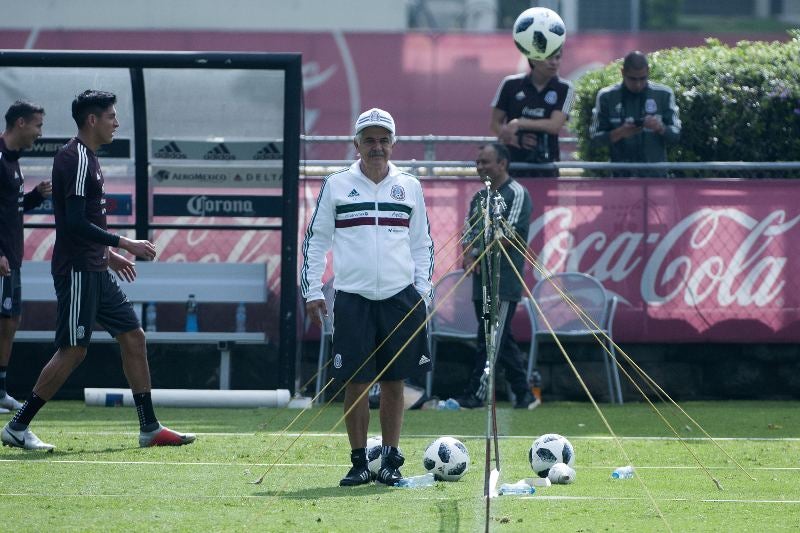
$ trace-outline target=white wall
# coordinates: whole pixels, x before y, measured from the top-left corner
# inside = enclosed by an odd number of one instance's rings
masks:
[[[800,0],[783,0],[783,11],[781,15],[780,14],[780,19],[786,22],[796,23],[800,23]]]
[[[0,0],[0,28],[138,29],[271,30],[321,30],[402,31],[407,27],[406,1],[400,0],[138,0]]]

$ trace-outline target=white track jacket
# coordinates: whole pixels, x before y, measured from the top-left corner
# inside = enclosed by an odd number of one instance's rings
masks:
[[[434,250],[421,184],[415,176],[401,171],[390,161],[388,174],[378,185],[371,181],[360,170],[360,159],[347,168],[329,175],[324,180],[318,198],[316,207],[306,232],[302,249],[301,291],[307,302],[323,299],[321,279],[326,267],[326,253],[333,247],[334,289],[356,294],[371,300],[381,300],[391,297],[412,283],[428,305],[432,297],[432,279]]]

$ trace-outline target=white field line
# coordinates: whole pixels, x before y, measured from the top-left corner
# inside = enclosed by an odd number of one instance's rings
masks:
[[[7,463],[11,464],[23,462],[30,465],[37,464],[69,464],[118,465],[133,465],[178,466],[211,466],[234,467],[268,467],[273,465],[272,463],[230,462],[191,462],[169,461],[130,461],[94,460],[40,459],[34,462],[29,460],[30,455],[26,454],[16,458],[0,459],[0,465]],[[348,464],[298,463],[277,463],[273,466],[289,468],[342,468],[352,466]],[[637,465],[636,470],[699,470],[698,466],[684,465],[656,466],[642,466]],[[748,467],[748,470],[757,471],[800,471],[800,467],[760,467]],[[581,465],[579,469],[594,470],[608,470],[613,469],[614,465]],[[724,466],[708,466],[708,470],[740,470],[735,466],[726,465]]]
[[[85,464],[104,465],[134,465],[139,466],[144,465],[167,466],[212,466],[235,467],[268,467],[274,465],[271,463],[252,463],[244,462],[240,463],[224,462],[189,462],[167,461],[124,461],[102,460],[62,460],[58,459],[52,460],[40,459],[36,461],[29,461],[27,454],[16,459],[0,459],[0,466],[4,463],[19,463],[23,462],[27,464],[32,465],[40,463],[45,464],[77,464],[81,465]],[[275,463],[274,467],[323,468],[343,468],[351,466],[351,464],[292,463]]]
[[[52,493],[0,492],[0,497],[16,498],[74,498],[78,499],[89,498],[129,499],[136,498],[143,499],[156,497],[160,499],[183,500],[225,500],[264,499],[272,497],[280,497],[280,494],[273,495],[251,494],[229,495],[193,495],[189,496],[181,495],[160,494],[156,496],[141,494],[118,494]],[[705,499],[673,498],[656,498],[657,501],[666,502],[724,503],[737,504],[768,504],[791,505],[800,504],[800,500],[768,500],[746,499]],[[515,499],[562,501],[649,501],[649,499],[641,497],[622,497],[566,496],[559,496],[534,495],[530,496],[514,496]],[[421,501],[450,500],[451,498],[445,495],[431,496],[416,495],[412,500]],[[387,488],[385,492],[390,493],[395,489]]]
[[[757,503],[772,504],[800,504],[800,500],[769,500],[747,499],[701,499],[677,498],[656,498],[657,501],[674,502],[718,503],[732,503],[753,504]],[[550,496],[544,495],[534,495],[530,496],[523,496],[523,498],[534,500],[538,499],[553,500],[601,501],[629,501],[648,500],[647,498],[639,497],[579,496],[566,496],[554,495]]]
[[[199,436],[224,437],[259,437],[263,436],[272,437],[282,436],[288,438],[303,437],[326,438],[347,438],[347,433],[308,432],[304,433],[275,431],[277,432],[194,432]],[[623,436],[618,439],[625,441],[709,441],[707,437],[681,437],[681,438],[665,436]],[[713,437],[713,440],[721,442],[728,441],[763,441],[786,442],[800,442],[800,437]],[[124,431],[75,431],[54,429],[49,434],[78,435],[116,435],[125,436],[138,435],[138,432]],[[605,435],[575,436],[564,435],[570,440],[585,440],[608,441],[613,440],[613,437]],[[539,435],[498,435],[499,440],[534,440]],[[436,439],[443,435],[405,434],[405,438],[425,438]],[[485,439],[486,435],[452,435],[460,439],[474,439],[481,440]],[[40,430],[36,432],[48,433]]]

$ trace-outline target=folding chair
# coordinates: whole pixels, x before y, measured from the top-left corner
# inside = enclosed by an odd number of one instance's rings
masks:
[[[464,274],[464,270],[457,270],[444,275],[435,285],[435,300],[430,310],[437,309],[436,313],[432,315],[428,325],[428,340],[431,359],[431,369],[426,378],[426,393],[429,398],[432,392],[433,376],[436,366],[437,345],[441,341],[458,341],[472,343],[477,341],[478,324],[472,300],[472,281],[469,276],[465,278],[455,291],[449,297],[445,298],[455,284]]]
[[[589,275],[576,272],[557,273],[536,283],[531,294],[556,335],[559,339],[597,342],[594,335],[601,339],[609,352],[604,351],[603,355],[609,392],[610,401],[622,404],[623,400],[614,346],[611,341],[613,321],[617,303],[617,296],[611,296],[597,279]],[[552,340],[550,329],[529,298],[525,298],[523,302],[529,315],[531,327],[531,342],[528,359],[527,376],[529,380],[537,362],[538,344],[542,341]],[[578,306],[589,318],[585,324],[573,308],[564,299],[554,284]],[[591,327],[594,322],[599,328]]]

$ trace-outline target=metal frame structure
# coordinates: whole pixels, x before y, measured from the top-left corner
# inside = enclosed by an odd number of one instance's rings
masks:
[[[144,69],[203,69],[282,70],[284,74],[284,96],[283,139],[297,142],[284,142],[283,177],[282,189],[283,203],[282,221],[280,225],[203,225],[205,229],[228,230],[255,229],[281,231],[281,287],[280,312],[279,384],[293,392],[295,384],[296,306],[297,239],[298,229],[298,193],[302,91],[301,55],[297,53],[155,52],[22,51],[0,50],[0,67],[105,68],[127,68],[130,74],[132,94],[135,149],[133,156],[135,168],[135,199],[149,199],[147,108],[144,80]],[[150,220],[150,201],[135,201],[135,224],[112,225],[111,227],[134,229],[137,239],[147,239],[153,229],[195,229],[197,225],[153,224]],[[44,227],[55,227],[50,223]]]

